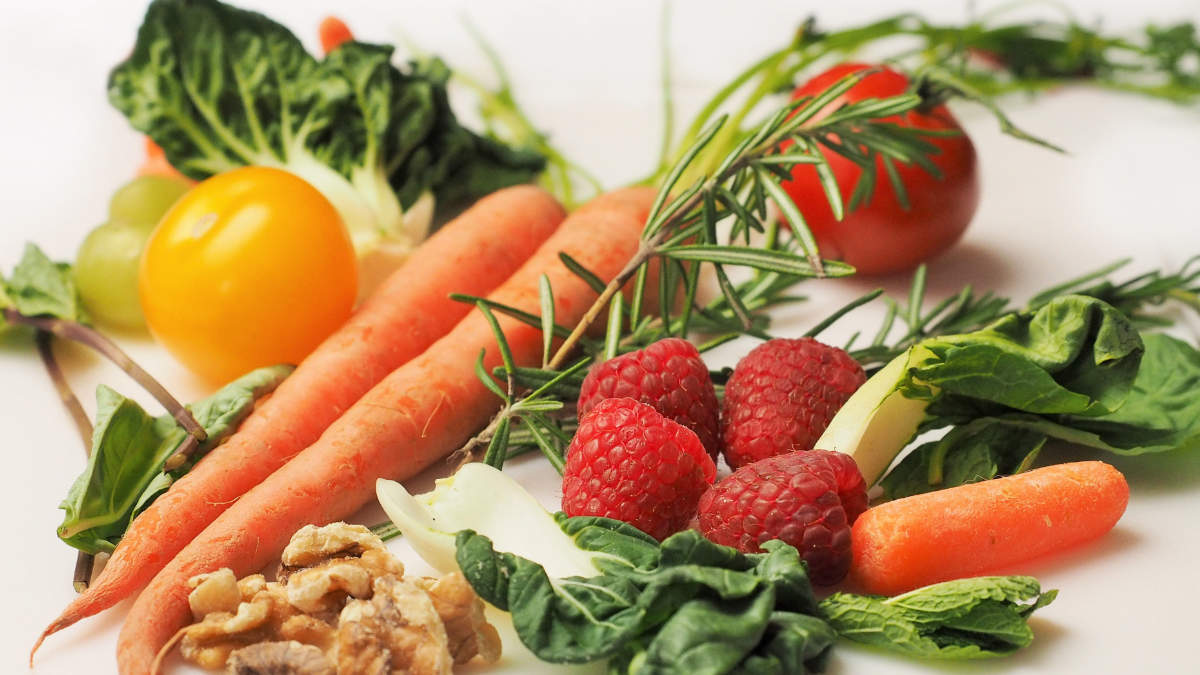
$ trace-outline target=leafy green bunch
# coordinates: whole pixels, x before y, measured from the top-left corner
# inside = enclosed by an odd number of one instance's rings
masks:
[[[426,236],[436,207],[445,213],[501,187],[530,181],[544,168],[544,158],[474,133],[457,122],[446,94],[450,70],[436,58],[423,59],[404,71],[392,64],[393,47],[351,41],[341,45],[320,61],[307,52],[296,35],[266,16],[211,0],[155,0],[148,8],[130,57],[110,73],[109,100],[133,125],[163,148],[171,165],[195,180],[250,164],[289,170],[318,188],[340,212],[361,257],[393,239],[412,247]]]

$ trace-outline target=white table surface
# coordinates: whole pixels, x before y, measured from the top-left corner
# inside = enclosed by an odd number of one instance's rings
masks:
[[[940,298],[970,283],[1021,299],[1044,286],[1126,255],[1136,259],[1130,270],[1177,266],[1200,249],[1194,158],[1200,155],[1200,116],[1196,110],[1073,86],[1030,101],[1009,98],[1005,105],[1019,124],[1064,146],[1071,154],[1059,156],[1003,136],[985,113],[959,108],[980,154],[984,190],[981,208],[961,244],[930,267],[930,292]],[[459,21],[467,13],[493,41],[509,66],[520,100],[561,147],[612,186],[643,175],[657,153],[660,121],[657,91],[658,10],[654,3],[450,2],[331,2],[244,1],[285,23],[315,48],[316,24],[334,6],[362,39],[393,42],[403,32],[460,68],[485,75],[487,66]],[[105,101],[106,71],[127,53],[142,12],[143,2],[7,3],[0,26],[0,135],[4,151],[0,171],[4,220],[0,243],[0,269],[11,270],[26,240],[36,241],[55,258],[70,259],[86,231],[103,220],[109,195],[130,177],[141,159],[141,140]],[[970,666],[972,672],[1033,673],[1192,672],[1200,588],[1194,569],[1200,554],[1200,452],[1109,460],[1127,475],[1133,492],[1129,509],[1115,530],[1095,544],[1014,570],[1037,575],[1045,586],[1062,590],[1058,600],[1034,619],[1036,644],[1012,658]],[[0,619],[1,672],[21,672],[36,633],[70,600],[74,554],[53,535],[62,513],[55,508],[84,462],[81,447],[26,336],[0,336],[0,418],[7,484],[0,494],[10,533],[8,553],[0,563],[1,596],[10,603]],[[738,3],[676,1],[672,36],[678,107],[685,116],[743,65],[785,41],[797,20],[811,12],[832,27],[910,8],[915,2],[806,3],[781,1]],[[39,654],[35,673],[115,673],[114,645],[128,602],[51,638]],[[804,290],[815,299],[779,315],[773,329],[779,335],[799,334],[831,308],[878,284],[900,294],[906,278],[811,283]],[[1070,2],[1084,18],[1102,17],[1110,29],[1200,16],[1194,1],[1084,3]],[[206,394],[204,387],[144,336],[120,335],[118,341],[183,400]],[[83,351],[60,345],[57,350],[90,413],[95,411],[89,392],[101,381],[133,394],[137,388],[119,373]],[[830,672],[914,673],[966,669],[894,658],[842,644],[836,650]],[[557,506],[557,476],[537,460],[515,463],[510,470],[549,506]],[[926,13],[947,21],[963,19],[965,3],[926,2]],[[731,365],[750,343],[736,343],[711,354],[711,365]],[[1186,316],[1178,332],[1196,339],[1200,323]],[[874,327],[873,314],[862,312],[860,327]],[[534,672],[509,659],[507,672]],[[364,523],[380,520],[377,509],[359,516]],[[400,540],[393,547],[420,569]],[[829,336],[843,338],[853,330],[849,323]]]

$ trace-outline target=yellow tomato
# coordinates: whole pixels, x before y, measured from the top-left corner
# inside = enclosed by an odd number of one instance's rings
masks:
[[[139,274],[139,296],[150,330],[172,354],[192,370],[215,382],[225,382],[257,367],[280,363],[298,363],[351,314],[357,290],[356,256],[338,212],[323,195],[304,180],[288,172],[272,168],[248,167],[217,175],[197,185],[165,214],[146,246]]]

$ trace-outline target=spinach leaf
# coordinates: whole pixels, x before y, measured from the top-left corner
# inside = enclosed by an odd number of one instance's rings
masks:
[[[0,279],[0,308],[9,307],[26,316],[50,316],[73,321],[86,322],[88,318],[79,299],[72,272],[69,264],[52,262],[42,250],[32,243],[27,243],[22,258],[16,266],[8,280]]]
[[[924,339],[870,378],[835,415],[816,445],[853,455],[868,484],[879,480],[896,456],[919,433],[939,428],[971,426],[939,447],[924,448],[912,457],[904,475],[891,481],[907,483],[924,468],[936,482],[946,473],[973,475],[982,467],[984,477],[994,470],[983,466],[994,462],[998,471],[1018,466],[1034,452],[1040,441],[1030,435],[1017,439],[1021,451],[1011,456],[992,456],[996,439],[1014,440],[1016,431],[985,429],[999,419],[1016,426],[1055,424],[1077,431],[1097,421],[1107,421],[1129,398],[1146,346],[1128,318],[1096,298],[1070,295],[1053,299],[1035,310],[1010,314],[975,332]],[[956,447],[955,462],[947,468],[942,460]]]
[[[977,577],[935,584],[892,598],[844,593],[835,593],[820,603],[820,611],[840,637],[915,657],[959,660],[1004,656],[1032,643],[1033,634],[1026,621],[1031,613],[1053,601],[1057,591],[1042,591],[1037,580],[1030,577]]]
[[[97,389],[98,412],[93,434],[93,451],[86,468],[73,484],[60,506],[66,513],[58,531],[59,537],[69,545],[92,554],[112,551],[131,520],[207,452],[231,435],[250,412],[258,399],[275,389],[292,370],[292,366],[273,366],[253,371],[189,408],[209,436],[183,466],[169,472],[163,470],[163,463],[183,442],[187,434],[171,415],[152,417],[135,402],[101,384]]]
[[[712,543],[693,531],[681,532],[659,544],[626,524],[602,518],[555,518],[583,550],[602,551],[612,556],[595,560],[601,575],[550,579],[540,564],[510,553],[495,551],[489,538],[466,529],[456,535],[456,562],[478,594],[490,603],[511,613],[520,640],[543,661],[578,663],[610,658],[610,673],[657,673],[798,672],[820,668],[835,636],[833,630],[816,615],[816,603],[803,565],[795,549],[781,542],[767,542],[766,553],[748,555]]]
[[[945,488],[1017,473],[1029,469],[1047,440],[1045,433],[983,420],[953,429],[940,440],[924,444],[913,450],[879,482],[888,498],[895,499]]]
[[[1104,302],[1084,296],[1067,296],[1055,299],[1033,312],[1008,314],[981,331],[926,340],[919,344],[928,354],[909,371],[910,391],[921,392],[936,386],[936,396],[952,404],[956,396],[972,401],[983,401],[1036,414],[1069,414],[1093,416],[1107,415],[1122,405],[1131,387],[1144,349],[1142,340],[1128,318]]]
[[[391,64],[393,48],[348,41],[318,62],[288,29],[261,14],[210,0],[155,0],[149,5],[130,57],[110,73],[109,100],[133,125],[161,146],[172,165],[195,180],[249,164],[290,170],[320,189],[339,210],[361,257],[390,241],[412,246],[426,236],[434,206],[452,208],[455,201],[474,199],[494,189],[531,180],[544,168],[544,158],[476,135],[457,123],[445,92],[449,69],[434,59],[404,71]]]
[[[1145,351],[1136,376],[1122,406],[1101,417],[1067,415],[1034,417],[1017,411],[983,410],[980,417],[949,432],[942,440],[916,447],[880,482],[889,498],[896,498],[1028,470],[1047,439],[1055,439],[1118,454],[1128,455],[1200,448],[1200,396],[1200,352],[1184,341],[1162,334],[1147,334],[1143,339]],[[948,412],[950,420],[960,418],[965,408],[960,405],[956,410],[931,405],[930,410]]]

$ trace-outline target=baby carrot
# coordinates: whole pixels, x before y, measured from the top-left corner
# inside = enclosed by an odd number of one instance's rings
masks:
[[[137,176],[159,175],[193,182],[173,167],[168,161],[162,148],[147,136],[144,140],[145,150],[145,159],[137,172]]]
[[[377,382],[451,330],[472,307],[447,298],[454,291],[482,296],[498,286],[534,252],[558,226],[565,214],[553,197],[536,187],[518,186],[493,193],[434,234],[360,307],[352,317],[309,356],[264,404],[260,405],[228,442],[216,449],[133,521],[102,572],[86,593],[78,595],[38,640],[115,604],[145,584],[222,511],[308,445]]]
[[[318,33],[323,53],[328,54],[343,43],[354,39],[353,35],[348,26],[340,19],[334,16],[327,16],[319,24]]]
[[[118,664],[123,675],[145,675],[159,650],[189,618],[187,579],[199,572],[229,567],[239,576],[259,570],[277,556],[295,531],[307,523],[323,524],[348,517],[374,498],[377,477],[405,480],[461,446],[498,410],[500,402],[474,374],[475,359],[486,349],[485,366],[489,371],[500,362],[495,337],[483,315],[475,311],[418,357],[395,370],[357,402],[313,444],[230,507],[170,562],[140,595],[126,619],[118,644]],[[598,294],[564,265],[557,254],[566,252],[602,278],[613,278],[636,252],[642,228],[655,193],[649,189],[635,188],[599,197],[572,214],[534,256],[488,298],[534,313],[539,312],[539,277],[545,273],[553,285],[556,319],[568,325],[578,320]],[[543,344],[540,330],[502,315],[499,321],[518,365],[539,363]]]
[[[989,573],[1047,554],[1058,552],[1098,537],[1109,531],[1121,517],[1128,501],[1129,488],[1122,474],[1104,462],[1090,461],[1049,466],[1029,472],[904,498],[869,509],[857,519],[852,530],[853,561],[849,579],[866,593],[894,595],[937,582]]]

